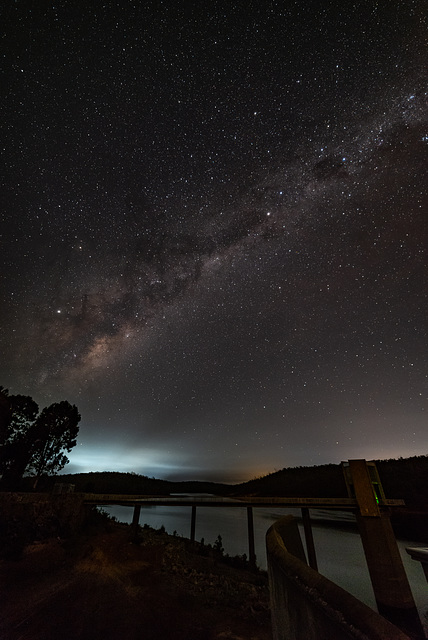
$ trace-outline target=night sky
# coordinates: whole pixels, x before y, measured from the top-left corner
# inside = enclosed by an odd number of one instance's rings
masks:
[[[361,457],[369,459],[428,454],[428,211],[427,2],[423,0],[180,2],[103,2],[6,0],[2,5],[2,95],[0,111],[2,155],[0,359],[1,383],[12,393],[30,394],[42,407],[65,399],[77,405],[82,416],[78,442],[64,471],[130,471],[167,479],[209,479],[238,482],[288,466],[321,464]]]

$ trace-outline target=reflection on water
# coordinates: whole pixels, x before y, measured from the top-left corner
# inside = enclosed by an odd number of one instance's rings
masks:
[[[313,534],[319,569],[321,573],[351,593],[370,606],[375,608],[375,602],[360,537],[356,528],[351,525],[355,522],[352,513],[310,509],[310,513],[313,520]],[[196,540],[204,538],[205,544],[212,544],[220,534],[225,552],[232,556],[248,554],[247,512],[245,508],[197,507],[196,516]],[[191,507],[141,507],[140,525],[147,524],[156,529],[164,526],[169,534],[175,533],[183,537],[190,537]],[[401,554],[415,600],[423,622],[428,608],[428,586],[420,563],[412,560],[404,548],[410,546],[421,546],[420,543],[409,541],[398,541]],[[287,508],[253,508],[255,545],[257,562],[261,568],[266,569],[265,533],[274,521],[287,513],[300,517],[300,509]],[[133,507],[107,506],[102,508],[122,522],[132,522]],[[337,526],[327,526],[322,520],[327,519]],[[302,540],[304,540],[303,527],[300,527]]]

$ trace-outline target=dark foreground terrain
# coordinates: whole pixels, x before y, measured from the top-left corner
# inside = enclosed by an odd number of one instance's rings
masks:
[[[201,640],[228,639],[269,640],[271,636],[267,578],[265,574],[230,566],[217,554],[199,545],[191,545],[188,541],[150,529],[141,529],[138,543],[130,543],[130,526],[108,522],[91,533],[71,540],[51,539],[28,545],[18,560],[2,559],[0,566],[0,599],[2,603],[2,614],[0,618],[0,639],[5,640],[114,640],[118,639],[135,640]]]

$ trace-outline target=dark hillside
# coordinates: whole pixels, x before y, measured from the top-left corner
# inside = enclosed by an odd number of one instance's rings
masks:
[[[340,465],[329,464],[313,467],[307,467],[287,468],[233,487],[233,493],[237,495],[305,497],[347,497],[347,491]]]
[[[395,507],[391,509],[391,522],[398,537],[426,543],[428,536],[428,456],[414,456],[416,457],[375,461],[386,498],[405,500],[405,507]],[[261,496],[315,497],[347,497],[347,492],[340,465],[331,464],[314,467],[302,467],[285,469],[234,487],[233,490],[236,495]]]
[[[105,471],[75,474],[65,474],[45,478],[40,483],[37,490],[51,491],[56,483],[61,483],[74,485],[74,491],[86,493],[123,494],[133,495],[137,494],[152,495],[168,495],[172,493],[214,493],[218,495],[224,495],[230,492],[230,486],[218,483],[193,481],[183,482],[172,482],[153,478],[133,473],[109,472]],[[28,486],[22,489],[31,491],[31,483],[32,479],[28,478]]]
[[[347,497],[347,492],[342,472],[341,465],[329,464],[311,467],[305,467],[287,468],[233,487],[233,494],[276,496],[305,497]],[[408,507],[415,507],[428,510],[428,456],[416,456],[409,458],[379,460],[375,461],[384,490],[387,498],[404,499]]]
[[[74,485],[75,492],[160,495],[168,495],[172,493],[209,493],[219,495],[232,495],[311,497],[347,497],[347,492],[340,464],[327,464],[318,466],[286,468],[247,482],[233,485],[219,483],[191,481],[183,482],[171,482],[133,473],[109,472],[97,472],[74,474],[67,474],[43,478],[37,489],[43,491],[52,491],[55,483],[66,483]],[[408,507],[419,509],[428,510],[428,456],[416,456],[409,458],[404,458],[375,461],[377,466],[386,497],[404,499]],[[22,489],[32,491],[32,478],[24,478]]]
[[[410,458],[402,458],[376,461],[377,468],[387,497],[404,499],[408,507],[414,507],[423,509],[428,511],[428,456],[415,456]]]
[[[138,494],[159,495],[168,495],[170,491],[168,487],[168,482],[132,473],[110,472],[96,472],[73,474],[62,474],[57,476],[45,477],[38,487],[39,490],[51,492],[56,483],[61,483],[74,485],[74,492],[93,493]]]

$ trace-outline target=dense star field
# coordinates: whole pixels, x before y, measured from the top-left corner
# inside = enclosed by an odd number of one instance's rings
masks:
[[[12,393],[30,394],[42,406],[65,399],[77,405],[82,416],[79,439],[66,471],[122,470],[168,478],[242,480],[287,466],[319,464],[357,457],[384,458],[428,453],[428,356],[428,208],[427,1],[421,0],[254,2],[40,2],[3,2],[2,100],[0,109],[3,152],[0,339],[1,383]]]

